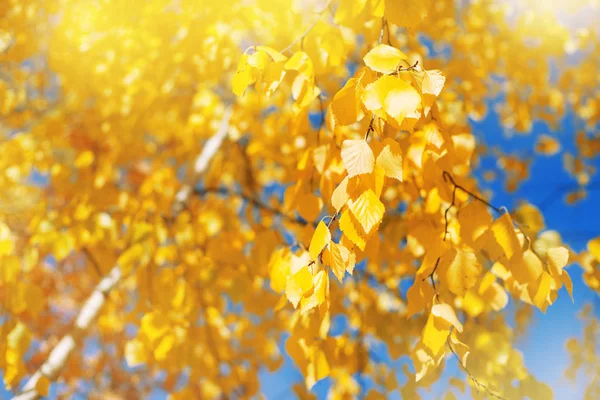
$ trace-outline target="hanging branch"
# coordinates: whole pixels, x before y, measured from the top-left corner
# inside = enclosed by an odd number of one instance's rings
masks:
[[[493,205],[481,197],[471,191],[456,183],[454,179],[450,173],[446,171],[443,171],[443,178],[445,182],[449,182],[454,186],[454,191],[461,190],[469,195],[475,199],[481,202],[499,214],[503,214],[502,208],[497,207]],[[452,203],[450,207],[454,205],[454,193],[453,195],[453,199]]]
[[[291,223],[304,226],[309,224],[316,227],[318,223],[317,222],[313,223],[308,222],[300,218],[293,217],[287,214],[283,211],[279,209],[266,204],[255,198],[243,193],[234,191],[226,188],[202,188],[193,190],[194,195],[199,196],[204,196],[210,194],[219,194],[231,197],[237,197],[241,198],[249,203],[253,206],[259,209],[280,217]]]
[[[499,214],[506,214],[510,215],[510,213],[506,207],[497,207],[471,191],[456,183],[451,174],[444,170],[443,174],[443,178],[445,182],[451,181],[450,182],[453,186],[452,201],[446,210],[444,215],[445,219],[445,225],[444,240],[445,242],[448,231],[448,226],[449,222],[448,215],[449,210],[454,206],[455,200],[455,195],[457,190],[461,190],[476,200],[481,202],[494,211]],[[520,231],[528,245],[528,247],[541,261],[542,258],[533,247],[533,244],[531,239],[520,225],[515,220],[511,218],[513,225]],[[547,266],[543,263],[543,267],[547,270]]]
[[[444,182],[450,182],[453,186],[451,202],[444,212],[445,228],[443,241],[446,241],[448,232],[449,219],[448,214],[450,210],[455,204],[457,190],[461,190],[476,200],[479,201],[499,214],[508,213],[505,207],[497,207],[471,191],[456,183],[451,174],[444,170],[443,175]],[[483,389],[488,395],[501,400],[508,400],[494,393],[484,384],[479,381],[469,370],[455,351],[450,341],[450,336],[449,334],[446,340],[451,352],[456,356],[462,369],[466,372],[472,381],[477,392],[479,388]],[[435,293],[436,299],[438,295],[433,275],[436,271],[441,257],[438,257],[436,264],[432,272],[429,276],[431,280]],[[531,242],[528,236],[521,230],[527,239],[531,248]]]
[[[120,281],[122,277],[122,269],[117,264],[98,284],[81,309],[76,319],[75,323],[71,332],[64,336],[52,350],[46,360],[42,365],[30,378],[25,385],[21,393],[15,396],[14,400],[21,400],[36,399],[41,397],[36,388],[36,384],[43,376],[52,381],[59,377],[60,372],[65,365],[69,357],[73,352],[89,327],[99,314],[107,298],[109,293]]]
[[[473,383],[475,388],[478,394],[480,388],[484,390],[488,395],[500,400],[508,400],[508,399],[497,394],[492,391],[484,384],[479,381],[468,369],[454,349],[450,341],[450,335],[448,335],[446,341],[452,353],[457,359],[461,368],[466,372]]]
[[[52,381],[57,379],[69,358],[100,313],[110,293],[121,281],[123,277],[123,273],[119,265],[115,265],[108,274],[97,285],[82,307],[76,319],[72,330],[61,339],[57,345],[53,348],[48,357],[42,365],[29,379],[20,393],[13,397],[13,400],[26,400],[37,399],[41,397],[36,388],[38,382],[43,376]],[[218,130],[206,143],[201,153],[196,159],[193,178],[196,179],[206,172],[211,161],[221,146],[227,132],[232,112],[231,107],[227,107]],[[177,193],[173,210],[181,210],[185,208],[192,192],[191,185],[187,184]],[[147,239],[143,236],[137,243]]]
[[[282,54],[289,51],[298,43],[302,43],[307,35],[308,35],[320,20],[325,11],[327,11],[329,7],[332,0],[328,0],[324,6],[322,10],[316,13],[318,16],[312,24],[308,26],[301,36],[297,38],[291,43],[286,47],[279,52]]]

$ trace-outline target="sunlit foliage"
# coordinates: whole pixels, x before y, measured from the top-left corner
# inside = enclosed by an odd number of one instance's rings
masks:
[[[539,119],[554,127],[571,112],[581,130],[564,162],[575,183],[567,202],[581,200],[595,172],[589,160],[600,153],[600,139],[590,134],[600,120],[599,32],[593,24],[573,28],[562,18],[565,8],[531,8],[508,1],[410,0],[167,0],[50,0],[42,2],[7,0],[0,5],[0,166],[0,368],[7,388],[28,398],[45,395],[59,382],[61,395],[69,397],[89,386],[97,398],[138,398],[160,388],[175,398],[247,398],[260,394],[259,370],[278,371],[287,353],[304,378],[285,395],[308,399],[315,383],[329,378],[331,400],[364,396],[374,400],[394,391],[414,400],[439,379],[452,358],[462,373],[449,379],[447,399],[464,392],[475,398],[549,399],[552,389],[529,372],[513,341],[526,329],[532,306],[544,311],[563,293],[573,294],[568,264],[579,261],[587,285],[600,292],[600,238],[590,242],[589,251],[576,255],[555,232],[546,230],[542,213],[528,202],[510,211],[481,192],[473,171],[483,154],[493,154],[506,172],[505,186],[510,192],[529,176],[529,160],[481,146],[468,121],[483,119],[493,103],[504,127],[525,135]],[[568,342],[574,360],[569,375],[583,367],[599,371],[586,356],[597,333],[594,319],[583,344]],[[548,157],[560,151],[562,138],[544,134],[530,153]],[[384,346],[391,359],[406,357],[411,363],[401,373],[373,355],[374,346]],[[583,12],[598,12],[598,2],[576,1],[569,6]],[[510,301],[518,305],[513,324],[506,307]],[[363,377],[372,381],[366,394]]]

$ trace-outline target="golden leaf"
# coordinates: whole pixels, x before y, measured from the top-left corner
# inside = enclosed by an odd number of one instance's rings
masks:
[[[319,255],[324,248],[330,243],[331,239],[331,234],[329,229],[322,220],[318,225],[313,236],[309,246],[309,253],[312,259],[316,261]]]
[[[385,207],[374,192],[370,188],[360,195],[358,199],[349,203],[349,208],[353,215],[363,228],[366,234],[370,234],[372,230],[378,226],[382,219],[385,211]]]
[[[358,176],[356,175],[371,173],[374,167],[374,156],[372,151],[368,144],[363,140],[345,140],[342,145],[341,156],[347,171],[348,171],[348,177]]]
[[[407,56],[399,50],[391,46],[384,44],[380,44],[367,53],[364,58],[365,65],[366,65],[373,70],[384,74],[388,74],[396,71],[401,61],[407,59]]]
[[[403,79],[387,75],[384,75],[376,81],[366,86],[365,90],[362,95],[362,101],[366,108],[388,122],[392,119],[399,125],[403,122],[404,118],[414,113],[421,103],[421,97],[415,89]]]

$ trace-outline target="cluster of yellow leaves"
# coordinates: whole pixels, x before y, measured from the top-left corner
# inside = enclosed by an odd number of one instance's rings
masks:
[[[395,127],[407,130],[411,130],[422,114],[427,115],[431,109],[433,103],[442,90],[445,80],[440,71],[434,70],[429,71],[411,66],[406,55],[394,47],[384,44],[380,44],[371,50],[364,56],[364,63],[368,68],[359,69],[356,73],[333,98],[331,107],[337,122],[342,125],[349,125],[361,120],[367,112],[380,118]],[[380,72],[383,76],[377,77]]]
[[[320,90],[315,84],[315,73],[311,58],[304,51],[299,51],[293,54],[289,59],[274,49],[264,46],[257,46],[250,49],[251,54],[244,54],[238,65],[237,70],[233,78],[232,85],[233,92],[240,97],[249,85],[256,84],[256,90],[261,94],[271,96],[285,77],[293,71],[298,72],[292,83],[292,94],[298,111],[306,108],[320,94]]]
[[[75,313],[101,277],[117,264],[127,278],[111,295],[93,333],[131,366],[146,365],[151,373],[161,369],[168,374],[162,388],[179,398],[257,395],[259,365],[275,371],[283,361],[277,345],[281,331],[291,332],[286,347],[310,386],[329,375],[332,379],[331,399],[361,395],[356,374],[384,375],[371,357],[370,342],[384,342],[393,358],[411,355],[418,375],[404,371],[409,382],[399,390],[410,399],[438,377],[449,348],[476,374],[503,387],[507,398],[546,390],[526,372],[520,354],[510,348],[511,331],[496,314],[506,306],[509,295],[545,310],[563,286],[570,292],[572,283],[564,267],[572,256],[556,236],[543,231],[542,215],[528,204],[493,221],[483,204],[450,186],[445,171],[475,194],[476,186],[468,177],[479,150],[465,122],[485,116],[488,96],[504,95],[499,111],[505,127],[527,131],[536,118],[554,124],[570,104],[579,118],[591,126],[600,119],[596,52],[598,36],[583,28],[573,35],[551,17],[522,16],[507,24],[505,10],[490,3],[419,0],[278,1],[149,1],[134,9],[114,0],[92,5],[83,0],[47,1],[43,6],[12,0],[0,6],[0,129],[7,139],[0,146],[0,264],[0,299],[9,321],[2,324],[0,363],[7,387],[15,387],[31,366],[41,364],[42,350],[26,368],[24,357],[32,338],[48,338],[47,345],[64,333],[55,321]],[[225,142],[202,181],[196,197],[176,216],[170,208],[205,140],[216,132],[220,114],[235,102]],[[600,141],[584,133],[577,135],[578,156],[565,156],[565,166],[585,186],[595,171],[583,160],[598,155]],[[87,368],[66,368],[62,377],[72,391],[81,379],[104,380],[107,358],[98,358]],[[529,161],[497,153],[509,190],[528,177]],[[591,241],[589,252],[580,257],[589,286],[600,289],[598,241]],[[550,78],[549,56],[561,56],[566,48],[588,51],[559,73],[558,86]],[[112,383],[135,379],[141,396],[147,388],[133,375],[111,364]],[[554,137],[542,136],[536,146],[537,153],[552,155],[561,149]],[[349,331],[331,338],[331,315],[344,315]],[[282,204],[273,199],[263,202],[266,186],[287,186]],[[189,384],[174,394],[180,371],[190,370]],[[415,280],[405,299],[397,290],[402,279]],[[380,387],[399,389],[389,369]],[[49,382],[41,379],[36,390],[44,395]],[[289,234],[295,239],[291,248],[281,248]],[[314,111],[324,122],[314,129]],[[304,386],[295,388],[299,397],[308,395]],[[374,389],[366,397],[383,396]],[[514,378],[521,385],[511,393]],[[125,327],[137,327],[132,337]],[[201,188],[219,188],[203,194]]]
[[[579,260],[578,260],[584,271],[583,280],[592,289],[596,291],[600,291],[600,236],[591,240],[587,244],[587,251],[582,252],[579,256]]]
[[[594,309],[591,304],[586,304],[580,312],[578,316],[584,325],[583,333],[583,337],[579,338],[571,338],[565,344],[566,350],[568,351],[570,359],[570,364],[565,371],[565,377],[572,382],[576,382],[579,374],[582,372],[591,378],[584,392],[585,400],[591,400],[597,397],[600,386],[598,379],[598,361],[597,348],[600,338],[600,327],[597,319],[594,314]]]

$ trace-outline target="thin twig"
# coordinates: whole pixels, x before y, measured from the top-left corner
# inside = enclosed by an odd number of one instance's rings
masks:
[[[102,274],[100,265],[91,252],[87,247],[83,247],[82,250],[83,252],[91,263],[94,269],[97,273],[99,277],[102,277]]]
[[[364,139],[365,143],[367,141],[370,133],[374,131],[374,125],[375,115],[373,115],[371,119],[366,133]]]
[[[279,52],[282,53],[282,54],[291,50],[297,43],[302,42],[303,42],[304,39],[316,25],[320,20],[325,11],[327,10],[332,0],[328,0],[324,7],[321,11],[317,13],[319,15],[318,16],[312,24],[308,26],[306,30],[303,32],[301,36],[297,38],[291,43],[286,47]]]
[[[468,194],[475,199],[481,202],[498,213],[499,214],[503,214],[503,210],[500,208],[493,205],[484,199],[477,195],[471,191],[456,183],[454,179],[451,174],[446,171],[443,171],[443,178],[445,182],[450,181],[455,188],[459,189]]]
[[[484,384],[479,381],[468,369],[463,363],[460,357],[456,352],[452,346],[450,340],[450,336],[449,334],[446,340],[449,347],[451,351],[457,359],[461,368],[467,373],[469,377],[472,381],[477,391],[479,387],[484,390],[487,394],[497,399],[502,400],[508,400],[508,399],[497,394],[493,392]]]
[[[450,205],[446,208],[444,215],[445,221],[445,229],[444,234],[443,241],[447,241],[446,240],[448,232],[448,227],[449,223],[448,214],[450,210],[454,205],[456,196],[457,186],[455,185],[452,192],[452,197]]]
[[[227,196],[239,197],[256,207],[260,209],[281,217],[289,222],[296,224],[305,226],[311,224],[316,227],[318,223],[310,223],[300,218],[296,218],[288,215],[279,209],[270,206],[246,194],[230,190],[226,188],[203,188],[199,189],[194,189],[194,195],[201,196],[208,194],[219,194]]]

